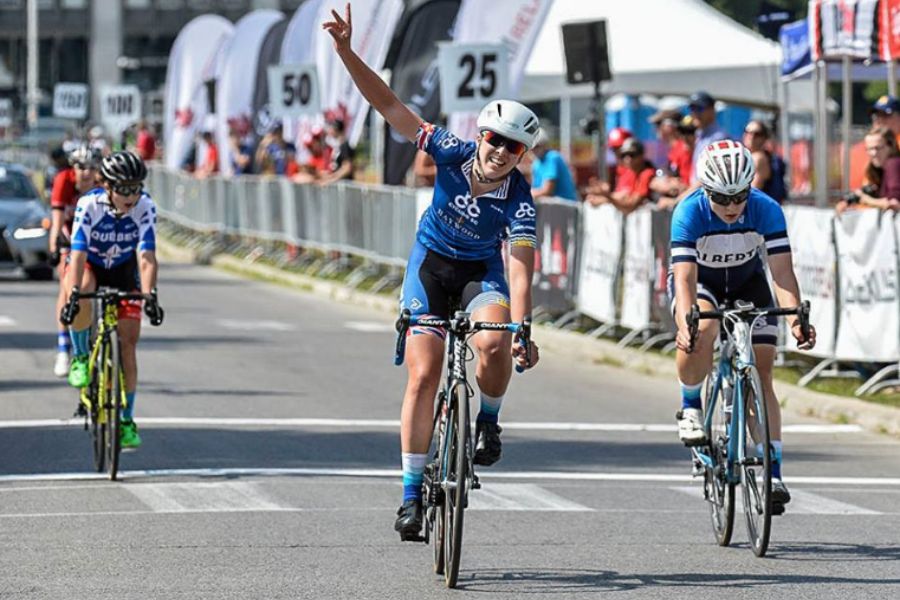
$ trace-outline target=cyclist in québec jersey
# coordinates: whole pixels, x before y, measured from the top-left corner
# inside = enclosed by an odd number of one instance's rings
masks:
[[[479,114],[477,122],[479,132],[475,142],[461,140],[448,131],[427,122],[408,108],[351,48],[351,16],[349,3],[343,18],[332,10],[333,20],[322,24],[333,38],[335,50],[362,94],[396,131],[433,157],[437,170],[433,201],[421,218],[403,284],[400,306],[415,315],[448,318],[453,298],[476,320],[518,322],[531,313],[531,287],[536,243],[535,210],[528,183],[515,167],[534,144],[540,125],[532,110],[516,102],[504,100],[490,102]],[[434,398],[440,382],[446,331],[424,327],[412,327],[407,342],[408,379],[401,414],[401,441],[404,496],[394,526],[403,541],[417,540],[422,526],[422,478],[432,434]],[[526,352],[507,332],[484,332],[472,337],[479,354],[476,375],[481,395],[476,427],[475,464],[489,466],[500,458],[501,450],[498,414],[510,379],[513,361],[526,368],[538,361],[537,347],[531,344],[529,365]],[[505,239],[510,243],[509,284],[504,276],[502,244]]]
[[[56,262],[59,274],[59,288],[55,315],[58,329],[57,342],[57,354],[54,366],[54,374],[58,377],[66,377],[69,371],[69,356],[71,345],[68,328],[59,321],[60,312],[65,304],[67,293],[64,276],[66,259],[69,251],[75,208],[79,197],[94,187],[101,154],[84,144],[71,151],[68,158],[70,168],[60,171],[54,179],[51,196],[51,223],[49,245],[52,260]]]
[[[774,306],[759,249],[764,244],[778,304],[785,307],[797,306],[802,300],[793,267],[784,213],[776,201],[750,185],[756,172],[751,152],[737,141],[725,140],[711,143],[701,153],[696,171],[701,186],[678,204],[673,213],[671,229],[671,266],[668,285],[677,327],[676,343],[677,347],[676,363],[682,396],[682,408],[677,413],[679,437],[686,445],[701,445],[707,442],[703,424],[701,389],[704,378],[710,372],[719,323],[714,320],[701,320],[697,338],[692,350],[686,315],[696,302],[702,310],[715,310],[721,305],[739,300],[748,301],[761,308]],[[781,467],[783,455],[781,413],[774,389],[772,377],[777,331],[775,316],[759,321],[752,334],[753,347],[767,405],[771,439],[774,450],[772,500],[782,506],[790,501],[790,494],[782,479]],[[808,339],[803,339],[798,317],[789,317],[791,333],[803,350],[815,345],[815,330],[811,325]]]
[[[148,171],[142,160],[132,152],[121,151],[104,158],[100,166],[102,185],[81,197],[76,208],[70,255],[66,273],[67,303],[73,292],[92,292],[98,287],[108,287],[128,292],[139,291],[153,296],[143,307],[152,325],[160,325],[165,314],[155,299],[158,266],[155,254],[156,207],[150,196],[142,188]],[[121,442],[122,448],[136,448],[142,443],[133,419],[137,381],[136,347],[140,335],[141,301],[128,300],[121,303],[118,310],[118,330],[127,402],[122,414]],[[71,328],[74,355],[68,377],[70,385],[81,389],[89,383],[88,363],[91,310],[90,302],[82,300]]]

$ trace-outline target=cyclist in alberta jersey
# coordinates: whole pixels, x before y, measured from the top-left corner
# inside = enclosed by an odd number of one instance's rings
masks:
[[[73,291],[91,292],[102,286],[127,292],[138,291],[153,297],[144,303],[144,310],[153,326],[161,325],[165,314],[155,299],[158,267],[155,254],[156,205],[142,187],[148,171],[142,160],[130,151],[115,153],[103,159],[100,166],[102,185],[82,197],[77,204],[69,259],[66,274],[67,304]],[[136,347],[140,335],[141,301],[123,301],[118,310],[118,327],[127,403],[122,415],[121,442],[123,448],[136,448],[142,443],[133,419],[137,381]],[[71,327],[74,358],[69,372],[68,381],[73,387],[82,388],[89,384],[88,362],[91,310],[90,302],[82,300]]]
[[[515,167],[534,144],[540,126],[532,110],[516,102],[504,100],[490,102],[477,117],[478,135],[474,142],[461,140],[448,131],[425,121],[407,107],[350,47],[352,24],[349,2],[343,18],[332,10],[333,20],[322,24],[332,37],[335,49],[363,96],[395,130],[433,157],[437,170],[433,201],[421,218],[403,284],[400,306],[413,314],[447,318],[454,298],[475,320],[520,322],[532,311],[531,284],[534,266],[536,212],[527,181]],[[422,475],[432,434],[433,402],[439,385],[444,354],[445,331],[416,326],[410,331],[406,354],[409,375],[401,414],[401,441],[404,493],[395,526],[402,540],[417,540],[422,526]],[[475,463],[487,466],[499,460],[501,452],[498,414],[511,376],[512,358],[523,367],[533,366],[538,360],[537,347],[530,345],[531,364],[526,364],[526,351],[507,333],[482,331],[472,338],[479,355],[476,376],[482,397],[476,425]],[[510,243],[509,285],[504,276],[502,245],[505,238]]]
[[[776,201],[750,185],[756,172],[751,152],[738,142],[723,140],[710,143],[702,151],[695,169],[701,186],[678,204],[673,214],[671,229],[671,267],[668,280],[669,293],[678,330],[676,364],[682,395],[682,408],[677,413],[679,437],[685,445],[701,445],[707,442],[703,424],[701,390],[704,378],[710,372],[719,323],[713,319],[700,321],[699,334],[693,346],[685,315],[698,303],[701,311],[717,310],[721,303],[743,300],[763,309],[774,305],[758,247],[764,244],[778,304],[784,308],[800,305],[800,293],[793,266],[784,213]],[[781,414],[772,379],[777,331],[776,317],[760,320],[752,335],[753,347],[766,401],[772,442],[774,449],[772,499],[782,506],[790,501],[790,495],[782,480]],[[815,345],[815,329],[810,325],[809,339],[804,339],[798,318],[794,317],[789,326],[801,350]]]

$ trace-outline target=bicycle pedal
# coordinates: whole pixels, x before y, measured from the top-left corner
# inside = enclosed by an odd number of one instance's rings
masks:
[[[473,489],[481,489],[481,485],[478,476],[473,474],[472,490]]]
[[[785,512],[785,505],[781,503],[772,502],[772,516],[782,516]]]

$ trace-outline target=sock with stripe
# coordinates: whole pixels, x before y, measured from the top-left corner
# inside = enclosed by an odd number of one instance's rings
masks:
[[[499,412],[504,398],[502,395],[498,397],[493,397],[481,392],[480,411],[477,416],[477,421],[496,423],[498,422]]]
[[[86,357],[89,353],[89,343],[90,329],[89,327],[82,330],[76,330],[71,327],[71,338],[73,353],[74,357]]]
[[[69,332],[67,328],[63,328],[58,331],[58,345],[57,350],[61,353],[66,353],[68,354],[71,348],[71,341]]]
[[[423,473],[426,462],[427,454],[409,453],[402,453],[403,493],[403,502],[410,500],[421,500],[422,496],[422,489]]]
[[[122,413],[122,417],[121,417],[123,421],[132,421],[134,408],[135,403],[136,391],[126,392],[126,406]]]
[[[703,382],[701,382],[695,385],[688,385],[680,381],[679,380],[682,396],[682,409],[688,408],[701,409],[702,411],[701,393]]]
[[[783,448],[783,444],[781,440],[773,440],[771,443],[774,453],[772,464],[772,478],[782,479],[781,471]],[[763,450],[762,444],[757,444],[757,452],[761,457]]]

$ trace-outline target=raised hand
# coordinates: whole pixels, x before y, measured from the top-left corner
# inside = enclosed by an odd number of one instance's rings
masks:
[[[336,11],[332,10],[333,21],[327,21],[321,25],[333,38],[335,50],[339,53],[343,51],[349,51],[352,31],[352,21],[350,3],[348,2],[346,6],[344,19]]]

